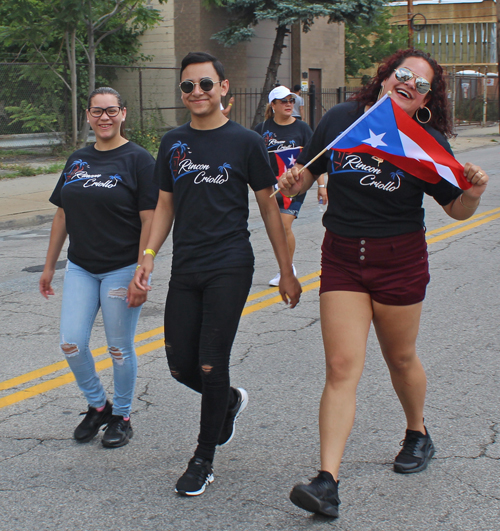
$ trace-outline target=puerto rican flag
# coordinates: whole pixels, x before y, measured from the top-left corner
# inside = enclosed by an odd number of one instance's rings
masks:
[[[294,147],[273,152],[276,158],[277,163],[279,172],[278,171],[277,179],[287,170],[291,168],[295,165],[297,158],[302,150],[302,147]],[[292,199],[287,197],[282,194],[285,209],[288,209],[291,203],[292,203]]]
[[[349,152],[364,152],[379,156],[412,175],[430,183],[437,183],[442,177],[455,186],[465,190],[472,186],[463,175],[464,167],[389,97],[385,95],[347,129],[328,145],[327,149]]]

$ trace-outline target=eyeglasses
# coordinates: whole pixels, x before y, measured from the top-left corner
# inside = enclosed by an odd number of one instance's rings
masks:
[[[179,84],[181,91],[187,94],[191,93],[195,89],[195,85],[199,85],[201,90],[204,92],[210,92],[213,88],[215,83],[222,83],[222,81],[214,81],[209,78],[202,78],[199,82],[195,83],[190,80],[185,80]]]
[[[296,98],[290,98],[288,99],[284,98],[286,99],[277,100],[275,101],[282,103],[283,105],[290,104],[294,104],[296,100],[294,99]]]
[[[400,67],[394,70],[396,79],[400,82],[407,82],[415,77],[415,86],[416,90],[419,94],[424,95],[431,91],[431,83],[424,78],[413,72],[405,67]]]
[[[112,106],[105,108],[95,107],[91,107],[88,109],[89,113],[92,117],[97,118],[101,117],[103,113],[106,113],[109,118],[112,118],[117,116],[122,109],[122,107],[116,106]]]

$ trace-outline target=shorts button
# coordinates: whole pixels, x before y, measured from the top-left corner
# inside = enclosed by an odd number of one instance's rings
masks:
[[[365,240],[361,240],[360,243],[362,245],[364,245],[366,243]]]
[[[365,248],[363,247],[361,247],[360,252],[365,252]]]
[[[365,256],[363,255],[361,255],[360,258],[360,260],[365,260]]]

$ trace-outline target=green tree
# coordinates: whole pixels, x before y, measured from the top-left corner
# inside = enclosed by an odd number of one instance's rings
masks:
[[[150,7],[148,0],[3,0],[0,9],[0,39],[5,47],[18,50],[18,57],[23,57],[25,61],[41,59],[52,71],[71,94],[73,145],[77,142],[76,135],[78,127],[78,88],[77,63],[81,61],[87,64],[86,75],[87,85],[85,93],[92,92],[96,86],[96,62],[104,46],[114,38],[115,51],[124,52],[120,64],[129,64],[145,57],[138,53],[139,45],[138,37],[148,29],[159,23],[161,19],[160,12]],[[78,139],[81,144],[85,143],[89,128],[86,120],[82,120]],[[60,68],[61,61],[66,64],[68,68]],[[162,4],[168,0],[158,0]]]
[[[385,7],[376,12],[372,18],[368,20],[361,19],[347,22],[345,26],[345,69],[346,79],[361,76],[361,70],[370,68],[392,54],[399,49],[407,48],[408,36],[407,26],[390,25],[390,21],[392,14],[390,8]]]
[[[277,26],[273,49],[268,66],[261,96],[253,122],[253,127],[263,119],[268,94],[276,82],[278,69],[286,35],[290,32],[291,25],[298,22],[302,25],[302,29],[305,33],[310,30],[315,20],[320,17],[327,17],[329,23],[340,22],[354,22],[361,19],[368,21],[385,2],[381,0],[328,0],[318,1],[296,0],[204,0],[204,4],[208,7],[218,7],[226,10],[229,18],[227,26],[221,31],[213,35],[214,39],[226,46],[231,46],[240,42],[251,40],[254,35],[253,27],[257,25],[261,20],[272,20],[276,21]]]

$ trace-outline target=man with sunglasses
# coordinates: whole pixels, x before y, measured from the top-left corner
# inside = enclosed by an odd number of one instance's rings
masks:
[[[233,437],[235,420],[249,402],[245,389],[229,387],[229,356],[241,314],[252,282],[254,259],[247,226],[248,211],[248,185],[253,189],[282,274],[279,289],[282,299],[293,307],[298,303],[301,288],[293,273],[284,230],[276,201],[271,195],[276,181],[263,141],[258,135],[227,119],[220,110],[221,98],[227,94],[229,87],[221,62],[208,53],[194,52],[187,55],[181,63],[180,86],[182,101],[191,113],[191,122],[167,133],[162,139],[155,170],[160,186],[159,199],[143,264],[136,273],[136,286],[148,291],[148,279],[153,269],[153,259],[173,227],[173,257],[172,270],[165,310],[165,347],[171,373],[174,378],[202,395],[200,430],[197,447],[187,469],[177,482],[176,491],[182,495],[193,496],[201,494],[213,480],[212,464],[216,447],[226,445]]]

